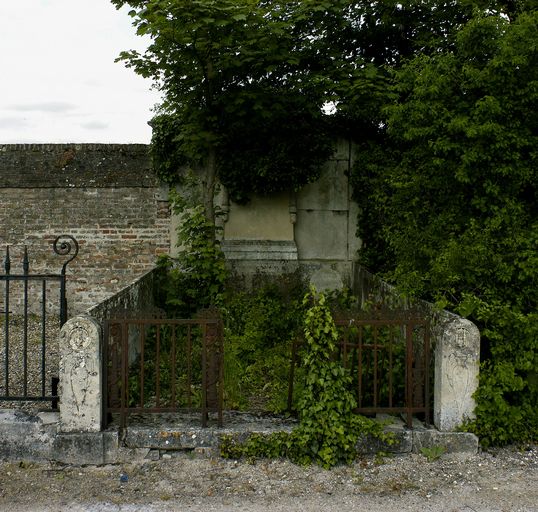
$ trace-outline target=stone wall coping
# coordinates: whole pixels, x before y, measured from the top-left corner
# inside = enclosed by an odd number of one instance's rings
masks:
[[[159,187],[159,181],[153,171],[149,146],[145,144],[115,144],[93,143],[33,144],[0,144],[0,188],[77,188],[136,187]]]

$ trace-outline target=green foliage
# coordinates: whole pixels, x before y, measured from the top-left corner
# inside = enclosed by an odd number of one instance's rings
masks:
[[[291,288],[280,289],[276,283],[262,286],[250,292],[228,290],[222,312],[225,320],[225,402],[229,408],[268,411],[278,413],[286,410],[289,378],[291,345],[301,329],[301,321],[304,312],[300,298],[303,288],[302,284],[297,283]]]
[[[439,445],[434,445],[430,447],[422,447],[419,452],[429,461],[427,462],[432,462],[439,459],[442,455],[446,453],[446,447]]]
[[[304,336],[306,344],[302,362],[305,370],[305,388],[298,405],[300,424],[295,433],[296,438],[295,442],[300,453],[298,460],[303,463],[315,462],[324,467],[331,467],[339,463],[350,463],[356,456],[356,444],[360,434],[366,430],[375,431],[376,423],[353,413],[356,403],[354,395],[350,388],[351,378],[345,368],[332,357],[335,352],[338,335],[331,313],[323,295],[316,296],[315,291],[305,298],[305,303],[312,303],[305,316]]]
[[[117,8],[128,4],[138,34],[151,36],[152,42],[144,54],[133,51],[122,52],[120,59],[142,76],[151,78],[165,97],[153,121],[154,134],[152,141],[154,161],[158,176],[170,183],[178,182],[185,166],[197,170],[204,187],[206,211],[213,195],[216,175],[226,184],[234,198],[245,201],[252,192],[269,192],[302,185],[315,178],[331,150],[324,127],[322,107],[326,93],[318,84],[322,71],[311,61],[302,56],[311,39],[296,27],[296,16],[301,7],[295,3],[218,0],[201,1],[193,0],[112,0]],[[299,145],[301,138],[309,143]]]
[[[202,371],[201,367],[202,341],[202,334],[201,329],[196,327],[191,329],[189,337],[187,326],[175,326],[173,337],[171,325],[139,325],[131,324],[130,329],[136,331],[132,334],[143,343],[129,367],[128,387],[128,401],[130,407],[153,407],[157,402],[157,389],[159,389],[159,401],[161,406],[171,406],[183,408],[200,408],[202,403]],[[187,352],[187,338],[189,338],[190,356],[190,362]],[[140,378],[142,370],[144,375],[143,382]],[[175,396],[172,398],[172,389],[175,389]],[[143,329],[143,333],[138,332]]]
[[[156,302],[164,307],[171,315],[181,318],[189,318],[199,310],[213,305],[217,306],[221,305],[225,282],[228,276],[223,255],[218,242],[214,240],[214,226],[206,217],[201,206],[186,210],[176,204],[178,212],[182,212],[182,221],[178,230],[179,242],[181,249],[177,258],[173,258],[167,255],[160,258],[158,262],[159,272],[156,285],[159,295]]]
[[[262,436],[252,436],[244,443],[239,443],[230,438],[225,439],[221,447],[221,454],[225,457],[237,457],[276,456],[287,457],[300,464],[316,463],[327,469],[341,463],[351,463],[356,456],[356,445],[360,435],[370,435],[388,440],[388,436],[382,433],[382,426],[374,421],[354,414],[353,410],[356,405],[354,396],[350,389],[351,379],[344,367],[332,358],[335,351],[338,334],[324,296],[312,292],[304,298],[304,305],[309,307],[305,314],[304,331],[306,345],[303,355],[303,364],[305,375],[304,389],[298,404],[299,424],[290,434],[281,434]]]
[[[230,113],[223,117],[222,124],[223,134],[219,146],[219,178],[230,194],[231,199],[237,202],[246,202],[252,194],[265,194],[287,190],[295,190],[319,177],[321,169],[333,152],[333,148],[329,134],[329,124],[319,105],[319,101],[313,95],[302,92],[288,92],[284,90],[270,90],[264,91],[259,86],[255,93],[249,91],[243,93],[245,97],[241,104],[241,110]]]
[[[408,294],[430,299],[475,321],[481,329],[483,366],[477,398],[477,420],[467,427],[478,433],[484,446],[535,439],[538,426],[536,384],[536,313],[538,302],[538,264],[536,248],[538,244],[537,174],[538,120],[535,105],[538,99],[538,51],[535,43],[538,37],[538,12],[529,12],[507,17],[490,10],[490,15],[479,15],[465,24],[454,36],[454,45],[442,52],[412,58],[393,74],[393,91],[398,97],[384,109],[386,130],[375,140],[363,143],[352,179],[361,210],[360,235],[364,242],[361,257],[363,263],[397,285]]]
[[[489,341],[491,354],[489,359],[482,364],[480,375],[480,385],[475,397],[477,401],[476,419],[466,425],[465,429],[478,434],[484,446],[503,445],[514,442],[523,443],[535,441],[538,437],[538,316],[536,312],[525,314],[515,311],[513,307],[503,303],[492,304],[467,296],[461,304],[468,309],[469,313],[482,327],[482,335]]]

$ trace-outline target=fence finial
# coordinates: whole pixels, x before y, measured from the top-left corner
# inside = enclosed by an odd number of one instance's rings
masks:
[[[62,275],[65,275],[66,268],[69,263],[75,259],[78,254],[79,250],[79,245],[77,241],[72,235],[59,235],[55,240],[53,244],[53,248],[55,253],[59,255],[70,255],[73,248],[74,248],[74,252],[70,258],[63,264],[62,271]],[[60,241],[63,239],[68,239],[66,240]]]
[[[11,263],[10,258],[9,245],[7,245],[6,248],[6,256],[4,262],[4,266],[6,274],[8,274],[10,273]]]
[[[27,246],[25,244],[24,248],[23,267],[23,272],[25,275],[28,274],[29,270],[29,263]]]

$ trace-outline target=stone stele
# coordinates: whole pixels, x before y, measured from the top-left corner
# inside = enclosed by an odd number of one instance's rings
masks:
[[[480,334],[478,329],[471,321],[461,318],[454,318],[440,326],[441,331],[436,345],[434,397],[434,424],[441,431],[453,431],[457,429],[467,420],[474,418],[475,401],[473,395],[478,386],[480,342]]]
[[[60,385],[59,389],[60,397],[60,431],[65,432],[93,432],[100,431],[102,423],[102,393],[100,356],[101,336],[101,327],[93,318],[85,316],[78,316],[69,320],[62,328],[60,334]]]

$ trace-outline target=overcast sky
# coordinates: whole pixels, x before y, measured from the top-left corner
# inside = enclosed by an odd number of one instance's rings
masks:
[[[0,0],[0,143],[71,142],[148,143],[152,134],[146,122],[152,118],[151,110],[160,97],[151,89],[151,81],[140,77],[121,63],[113,63],[121,50],[144,48],[147,42],[136,36],[126,9],[117,12],[109,0]]]

